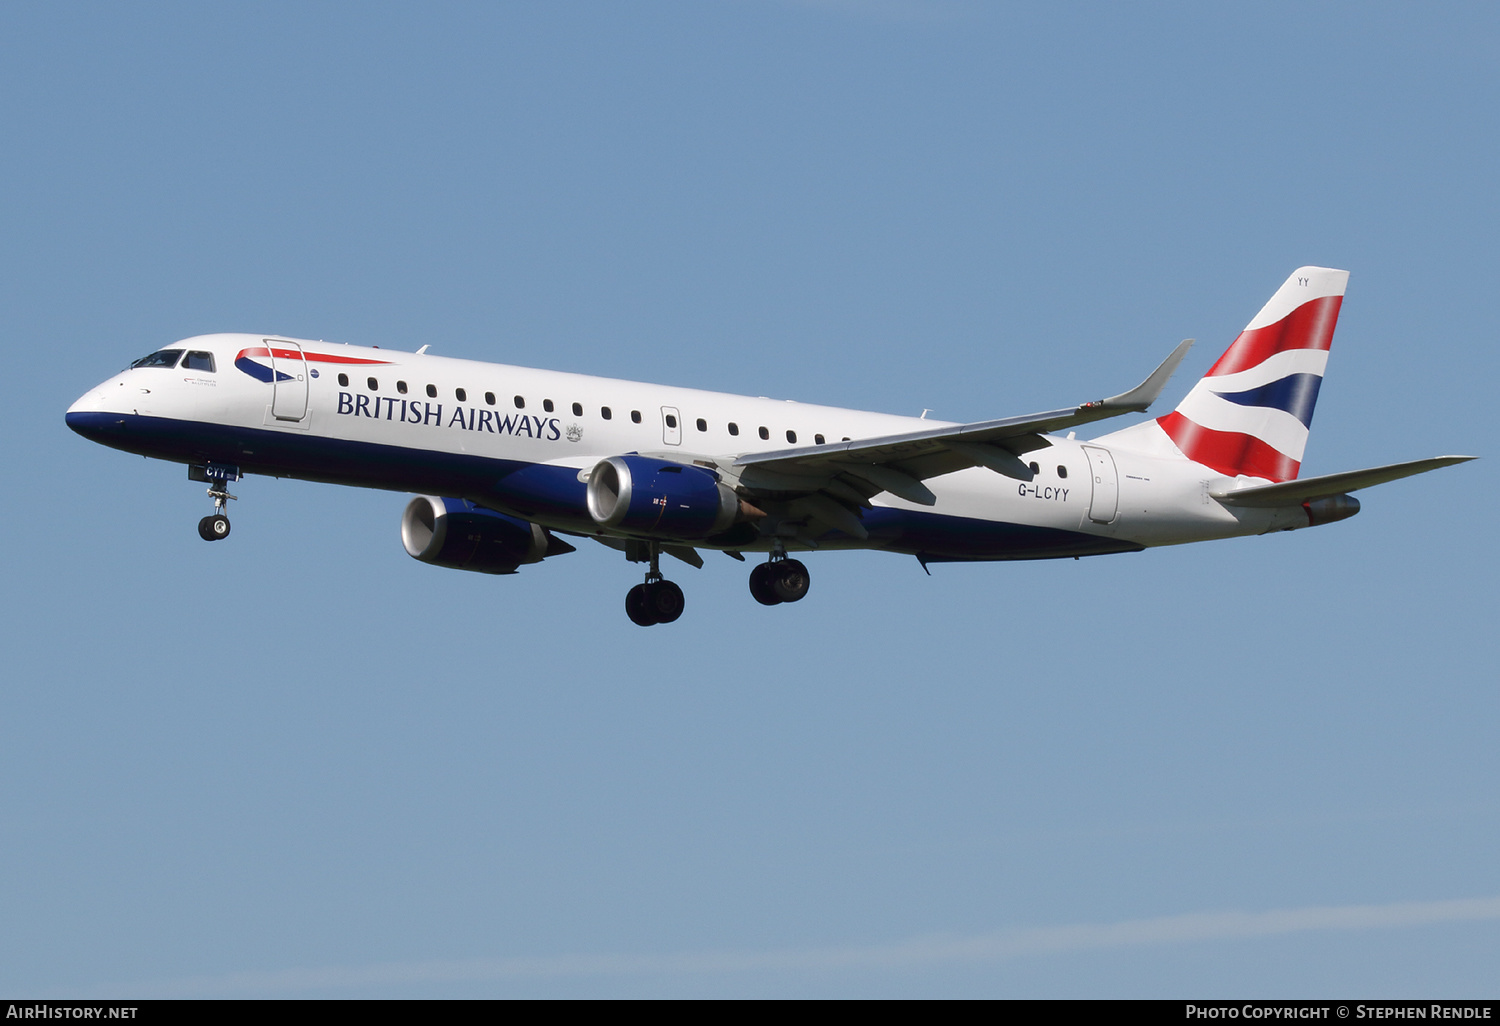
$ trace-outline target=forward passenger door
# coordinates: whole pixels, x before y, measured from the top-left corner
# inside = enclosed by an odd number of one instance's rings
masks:
[[[306,417],[308,405],[308,384],[306,362],[300,345],[294,342],[268,339],[266,343],[273,372],[273,397],[272,412],[274,419],[282,421],[301,421]]]

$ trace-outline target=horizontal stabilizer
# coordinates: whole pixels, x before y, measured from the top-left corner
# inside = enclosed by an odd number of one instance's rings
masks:
[[[1237,489],[1227,488],[1210,491],[1211,496],[1224,505],[1247,507],[1270,507],[1296,505],[1320,498],[1349,492],[1472,460],[1471,456],[1445,456],[1360,470]]]

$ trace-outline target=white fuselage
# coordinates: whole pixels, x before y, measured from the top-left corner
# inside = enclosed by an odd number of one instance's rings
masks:
[[[600,459],[629,453],[709,467],[735,482],[735,460],[742,455],[941,427],[943,422],[420,354],[256,335],[220,334],[187,339],[171,348],[212,355],[213,369],[143,367],[126,370],[90,390],[69,409],[69,425],[105,444],[179,462],[235,464],[248,472],[465,497],[558,530],[603,535],[584,508],[554,487],[545,500],[487,486],[522,466],[568,470],[581,484]],[[930,534],[939,520],[1045,529],[1109,543],[1096,551],[1117,551],[1305,526],[1300,509],[1227,509],[1208,494],[1226,479],[1178,454],[1152,422],[1091,442],[1047,435],[1045,447],[1023,454],[1037,471],[1025,482],[977,466],[926,481],[938,501],[931,508],[884,492],[871,499],[871,509],[923,519]],[[965,557],[958,536],[939,547],[945,558],[1040,558],[1077,553],[1043,546],[1010,551],[993,539]],[[903,540],[899,531],[860,540],[832,531],[818,547],[878,547],[920,553],[932,545]],[[275,358],[278,349],[305,353],[306,362]]]

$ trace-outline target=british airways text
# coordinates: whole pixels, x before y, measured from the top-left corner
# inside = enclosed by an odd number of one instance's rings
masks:
[[[470,431],[486,431],[497,434],[528,436],[540,440],[556,441],[562,437],[558,419],[515,414],[503,415],[495,411],[457,406],[452,408],[445,425],[443,404],[381,396],[373,396],[340,391],[338,395],[337,413],[341,415],[361,416],[409,424],[457,427]]]

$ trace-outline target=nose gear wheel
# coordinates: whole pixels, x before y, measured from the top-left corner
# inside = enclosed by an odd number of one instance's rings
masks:
[[[210,481],[207,493],[214,501],[214,514],[199,521],[198,530],[200,537],[207,541],[221,540],[230,534],[230,522],[227,516],[227,502],[238,498],[228,492],[228,485],[233,478],[227,475],[214,477],[201,477],[197,479]],[[237,478],[238,472],[236,467],[233,472]],[[193,471],[190,467],[190,478]]]

